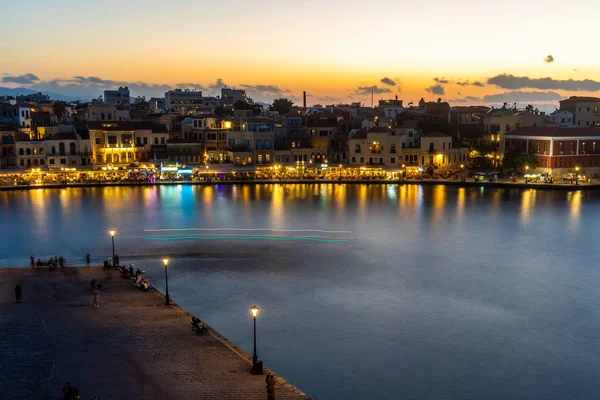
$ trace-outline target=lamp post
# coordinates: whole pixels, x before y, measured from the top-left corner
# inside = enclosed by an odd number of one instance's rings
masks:
[[[406,165],[404,164],[402,164],[402,181],[404,181],[406,177]]]
[[[165,278],[166,290],[165,301],[165,305],[170,305],[169,293],[168,288],[168,265],[169,259],[165,257],[162,261],[163,261],[165,269]]]
[[[578,174],[579,168],[577,165],[576,168],[575,183],[576,187],[578,184]]]
[[[528,182],[528,171],[529,167],[527,164],[525,167],[526,173],[525,180],[525,184],[529,183]]]
[[[260,373],[256,370],[258,369],[257,363],[258,364],[257,352],[256,347],[256,318],[259,312],[259,308],[255,305],[250,308],[250,310],[253,316],[253,324],[254,328],[253,332],[254,332],[253,336],[254,340],[252,364],[252,368],[251,372],[254,373]]]
[[[461,183],[464,179],[464,174],[463,176],[464,170],[464,164],[461,164]]]
[[[115,229],[111,229],[110,228],[109,233],[111,237],[112,245],[112,265],[114,268],[115,264],[115,245],[114,238],[116,233]]]

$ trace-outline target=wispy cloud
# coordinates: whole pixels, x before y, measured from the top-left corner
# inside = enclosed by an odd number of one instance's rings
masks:
[[[544,60],[546,63],[550,63],[554,62],[554,57],[552,55],[548,55],[548,56],[544,58]]]
[[[439,95],[443,95],[445,94],[445,90],[443,86],[439,84],[435,84],[437,85],[433,85],[425,89],[428,92],[432,94]]]
[[[371,93],[375,94],[390,93],[392,92],[391,89],[377,86],[378,85],[373,85],[371,86],[360,86],[354,90],[353,94],[356,95],[370,95]]]
[[[552,91],[543,92],[537,91],[511,91],[502,93],[487,95],[482,97],[470,96],[449,100],[451,102],[460,103],[464,103],[468,102],[473,103],[505,103],[503,102],[511,103],[515,102],[520,103],[534,103],[555,102],[563,98],[560,94]]]
[[[385,77],[380,80],[380,82],[383,84],[389,86],[395,86],[398,84],[395,81],[387,77]]]
[[[588,79],[582,80],[575,80],[571,79],[565,80],[556,80],[549,77],[543,78],[518,77],[510,74],[501,74],[488,79],[486,83],[505,89],[516,90],[526,88],[545,90],[587,91],[591,92],[596,91],[600,91],[600,82],[598,81]]]
[[[2,78],[2,82],[7,83],[14,83],[26,85],[35,84],[35,83],[40,81],[39,77],[34,74],[30,73],[25,73],[27,74],[13,76],[15,75],[6,75]]]
[[[472,82],[468,80],[466,81],[460,81],[456,82],[457,85],[464,86],[472,86],[481,87],[485,86],[485,84],[479,81],[474,81]]]
[[[450,83],[450,81],[444,78],[439,78],[435,77],[437,78],[433,78],[434,81],[440,84],[446,84]]]

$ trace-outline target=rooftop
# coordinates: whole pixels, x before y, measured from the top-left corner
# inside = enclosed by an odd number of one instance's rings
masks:
[[[580,137],[586,137],[595,136],[600,137],[600,128],[571,128],[549,127],[523,127],[506,134],[506,136],[529,136],[552,137],[571,137],[575,138]]]
[[[559,101],[560,103],[567,102],[600,102],[600,98],[596,97],[575,96],[574,96],[572,96],[567,99]]]

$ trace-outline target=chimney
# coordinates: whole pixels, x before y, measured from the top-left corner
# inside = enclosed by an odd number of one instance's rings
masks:
[[[303,107],[305,108],[307,107],[306,96],[306,91],[304,91],[303,94]]]
[[[398,99],[398,95],[396,95],[395,98],[396,102]]]

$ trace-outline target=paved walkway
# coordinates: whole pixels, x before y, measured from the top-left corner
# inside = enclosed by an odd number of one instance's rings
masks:
[[[267,399],[264,376],[254,376],[249,373],[251,358],[215,332],[198,336],[191,330],[191,316],[179,306],[164,306],[162,296],[156,292],[142,292],[134,288],[132,280],[122,280],[116,272],[95,267],[87,268],[82,267],[51,272],[26,269],[0,269],[0,399],[39,399],[46,394],[52,399],[61,399],[64,382],[69,381],[80,390],[82,400],[87,400],[97,395],[98,399]],[[308,400],[306,396],[277,376],[277,399],[289,399]],[[93,307],[89,281],[94,278],[104,285],[100,295],[100,307]],[[19,282],[23,287],[23,304],[14,304],[14,287]]]

